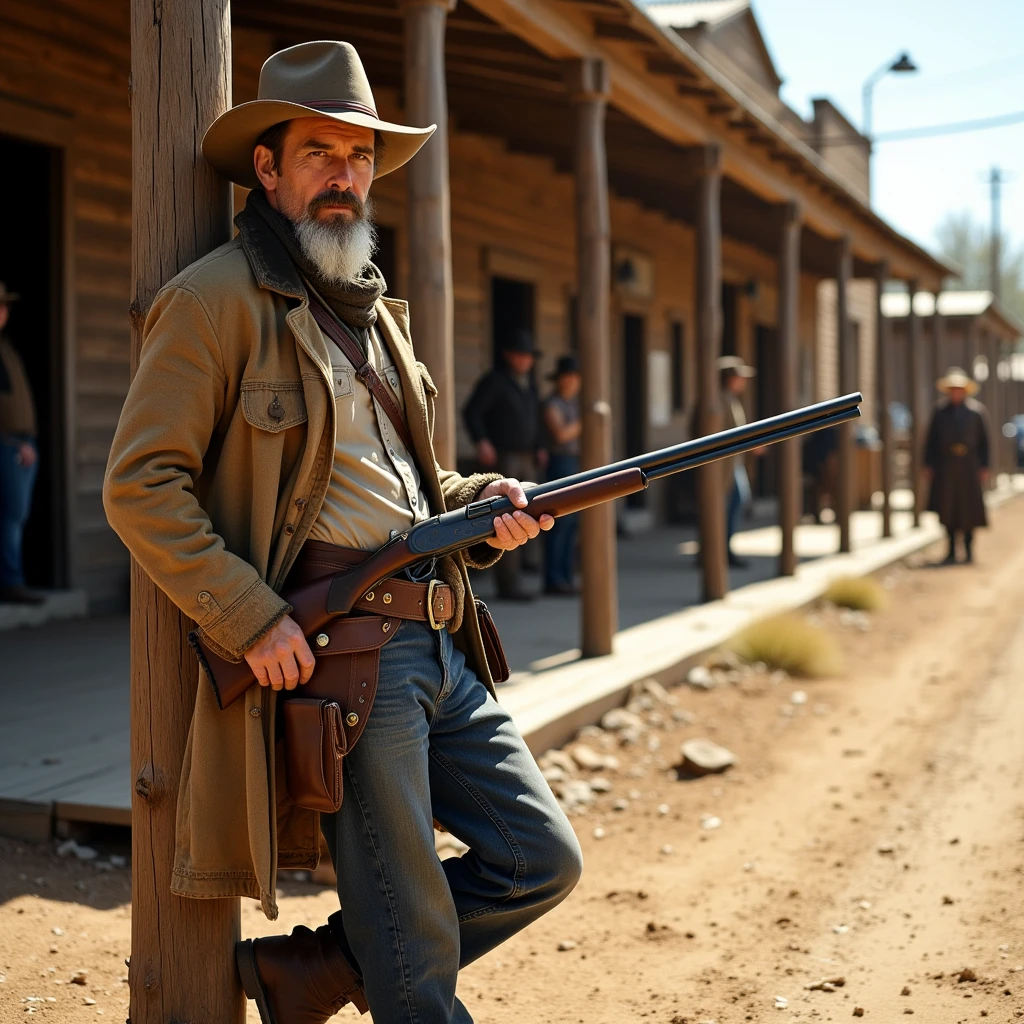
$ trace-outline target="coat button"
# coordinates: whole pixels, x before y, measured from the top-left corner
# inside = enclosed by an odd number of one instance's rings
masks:
[[[316,637],[316,644],[320,647],[326,647],[329,643],[330,639],[327,633],[319,633]]]
[[[304,509],[307,503],[306,499],[300,498],[295,501],[296,506],[300,511]]]
[[[249,713],[253,718],[257,718],[261,717],[261,708],[255,706],[250,709]]]
[[[346,717],[346,722],[351,728],[358,724],[359,720],[359,716],[354,712],[350,712]]]
[[[294,534],[295,530],[294,526],[291,524],[287,524],[284,528],[285,534],[290,535]]]
[[[205,591],[201,591],[197,596],[199,603],[204,604],[208,604],[211,599],[211,595]]]

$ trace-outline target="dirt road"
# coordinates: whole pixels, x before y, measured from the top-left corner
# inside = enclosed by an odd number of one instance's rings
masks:
[[[994,527],[978,544],[978,565],[927,569],[936,551],[882,574],[892,600],[864,632],[831,613],[812,613],[839,638],[847,665],[842,678],[807,684],[759,677],[708,692],[674,691],[695,721],[656,729],[660,750],[641,744],[615,751],[621,763],[610,792],[574,820],[586,855],[585,877],[569,901],[525,933],[463,973],[459,992],[482,1024],[618,1024],[629,1021],[687,1024],[856,1018],[889,1023],[910,1013],[931,1024],[1024,1018],[1024,542],[1024,500],[998,510]],[[102,872],[38,849],[4,843],[0,858],[0,1021],[24,1020],[28,1008],[52,1021],[122,1018],[128,1000],[123,959],[128,951],[127,871]],[[249,935],[321,920],[337,905],[332,892],[290,882],[277,926],[243,904],[243,926]],[[680,741],[703,734],[735,751],[739,763],[724,775],[681,782],[671,770]],[[85,985],[68,984],[77,968],[86,968]],[[722,823],[710,830],[701,823],[710,814]]]

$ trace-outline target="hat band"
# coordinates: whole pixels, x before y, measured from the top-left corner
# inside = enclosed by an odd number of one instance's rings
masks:
[[[327,112],[338,112],[361,113],[379,119],[377,112],[373,107],[355,101],[323,99],[303,101],[303,105]]]

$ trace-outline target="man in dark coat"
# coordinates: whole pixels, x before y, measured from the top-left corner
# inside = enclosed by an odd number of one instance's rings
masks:
[[[984,406],[971,397],[979,387],[962,368],[952,366],[936,385],[948,397],[935,409],[928,432],[925,451],[925,472],[931,483],[928,509],[937,513],[949,536],[949,549],[944,562],[951,564],[956,561],[956,534],[962,534],[966,562],[972,562],[973,530],[988,525],[983,490],[988,477],[990,444],[988,415]]]
[[[531,371],[537,354],[530,332],[523,330],[514,333],[501,351],[497,365],[478,381],[463,410],[465,424],[476,449],[478,460],[485,469],[503,472],[515,470],[517,480],[537,480],[537,460],[541,453],[540,418],[540,401]],[[515,554],[509,559],[506,554],[495,567],[498,596],[504,600],[523,601],[532,599],[532,595],[522,587],[520,579],[521,557]]]

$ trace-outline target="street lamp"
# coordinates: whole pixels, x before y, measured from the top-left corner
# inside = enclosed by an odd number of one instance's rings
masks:
[[[876,70],[864,83],[862,91],[863,108],[862,129],[863,135],[870,140],[872,132],[872,95],[874,87],[880,79],[890,72],[897,73],[915,72],[919,69],[907,52],[903,52],[893,61],[888,61]]]

